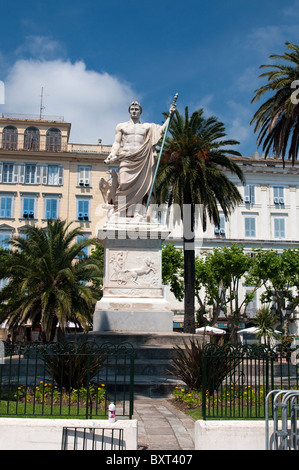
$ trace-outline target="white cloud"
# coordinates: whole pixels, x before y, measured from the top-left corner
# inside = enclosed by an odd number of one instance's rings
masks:
[[[199,110],[197,109],[203,108],[204,113],[204,117],[207,118],[216,114],[214,110],[213,112],[213,104],[214,96],[213,94],[209,94],[204,96],[203,96],[200,101],[199,100],[195,106],[194,105],[194,110]]]
[[[36,59],[45,60],[55,59],[58,57],[65,57],[65,52],[63,46],[57,41],[46,36],[34,35],[30,35],[25,37],[24,43],[19,46],[15,51],[16,55],[23,58],[28,54],[32,58]]]
[[[15,62],[5,80],[5,107],[3,111],[8,113],[31,114],[39,114],[41,87],[44,91],[44,115],[63,115],[66,122],[71,122],[72,126],[70,141],[76,143],[97,143],[98,139],[102,139],[103,143],[108,145],[113,142],[115,127],[117,123],[128,119],[128,106],[131,101],[139,98],[134,93],[131,86],[106,73],[101,73],[87,69],[83,61],[72,63],[63,59],[51,60],[22,60]],[[49,50],[57,46],[53,43]]]
[[[273,59],[268,59],[270,55],[284,53],[286,50],[285,42],[299,41],[299,33],[298,26],[280,24],[282,25],[277,25],[254,28],[244,41],[244,45],[247,50],[254,51],[259,58],[261,58],[263,64],[268,62],[273,63]]]

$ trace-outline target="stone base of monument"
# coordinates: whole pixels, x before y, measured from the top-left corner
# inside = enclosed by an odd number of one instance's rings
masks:
[[[173,331],[173,313],[164,297],[162,281],[162,242],[169,236],[169,231],[163,228],[159,223],[120,217],[112,221],[110,220],[104,228],[98,232],[98,241],[104,245],[104,273],[103,298],[96,304],[93,321],[93,331],[169,332]]]

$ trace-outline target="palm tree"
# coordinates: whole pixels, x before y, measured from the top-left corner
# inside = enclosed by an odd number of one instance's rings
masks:
[[[236,186],[223,172],[224,168],[236,175],[244,183],[243,173],[239,166],[227,154],[240,156],[238,151],[226,149],[226,146],[238,144],[236,140],[222,140],[226,135],[224,125],[214,117],[204,118],[202,109],[195,112],[189,117],[188,107],[186,107],[184,117],[176,111],[171,122],[169,130],[171,136],[166,139],[166,143],[157,177],[156,186],[157,203],[179,204],[181,211],[181,218],[183,223],[184,263],[184,281],[185,285],[184,308],[184,333],[194,333],[195,325],[194,313],[195,281],[195,249],[194,244],[195,240],[194,231],[198,205],[201,207],[201,218],[203,230],[206,231],[208,218],[217,226],[220,226],[219,204],[226,220],[237,203],[242,202],[242,198]]]
[[[72,321],[86,330],[91,323],[91,317],[92,309],[99,296],[97,291],[90,282],[93,278],[98,278],[102,275],[100,263],[85,256],[84,249],[89,245],[94,244],[94,240],[81,238],[83,234],[79,228],[70,229],[70,223],[58,220],[49,220],[46,229],[30,226],[26,230],[25,237],[15,237],[12,242],[13,249],[6,258],[3,277],[9,279],[8,284],[0,291],[0,322],[6,320],[10,328],[24,324],[29,320],[33,326],[40,324],[42,335],[45,341],[52,340],[57,326],[64,333],[67,322]]]
[[[271,97],[261,105],[254,115],[251,124],[255,123],[255,132],[258,132],[258,138],[257,142],[259,147],[263,143],[263,150],[266,156],[273,150],[274,154],[284,160],[288,158],[294,163],[298,156],[299,136],[299,101],[297,97],[298,91],[295,89],[299,84],[299,65],[299,47],[293,44],[286,42],[286,46],[290,50],[282,55],[271,55],[270,58],[285,61],[286,63],[279,64],[263,65],[259,68],[271,68],[273,69],[260,75],[260,77],[267,77],[267,83],[256,90],[252,103],[256,102],[266,93],[273,92]]]
[[[277,339],[278,335],[275,331],[275,324],[277,320],[276,316],[272,312],[270,306],[263,306],[257,310],[255,320],[254,318],[254,323],[257,329],[256,335],[261,338],[266,345],[267,339],[269,343],[271,339]]]

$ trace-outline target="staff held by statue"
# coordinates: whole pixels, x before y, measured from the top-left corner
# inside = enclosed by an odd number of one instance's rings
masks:
[[[166,128],[164,132],[163,138],[159,154],[157,161],[152,183],[148,197],[146,209],[146,213],[148,211],[148,207],[149,207],[152,194],[156,179],[159,166],[160,162],[162,156],[168,130],[173,116],[173,113],[169,113],[169,117],[168,122]],[[176,103],[178,97],[178,93],[175,93],[172,105],[174,106]]]

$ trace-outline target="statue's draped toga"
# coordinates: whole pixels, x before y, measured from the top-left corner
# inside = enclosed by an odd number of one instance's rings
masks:
[[[147,133],[145,141],[138,150],[131,154],[122,151],[119,155],[119,182],[116,194],[117,211],[120,212],[127,209],[131,206],[145,202],[144,198],[149,194],[153,179],[155,167],[156,146],[162,135],[162,126],[152,123]]]

